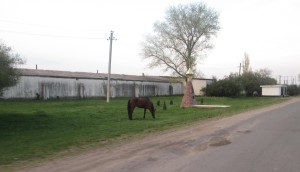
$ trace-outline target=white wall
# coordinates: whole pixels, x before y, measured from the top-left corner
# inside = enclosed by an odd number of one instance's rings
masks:
[[[193,79],[192,82],[194,90],[195,95],[199,95],[201,96],[205,94],[201,91],[201,89],[206,87],[207,86],[209,81],[212,82],[209,80],[205,80]]]
[[[65,78],[46,77],[30,76],[22,76],[18,84],[5,90],[2,98],[7,99],[14,98],[29,99],[33,99],[37,98],[37,94],[39,94],[41,99],[66,98],[81,98],[102,97],[106,97],[106,91],[107,81],[100,79],[87,79]],[[115,97],[148,96],[165,95],[170,95],[170,86],[172,89],[173,95],[183,94],[183,84],[179,82],[174,83],[162,82],[151,82],[133,81],[115,80],[111,80],[111,96]]]
[[[285,85],[263,85],[261,86],[262,90],[262,96],[286,96],[287,94],[287,86]]]
[[[281,94],[281,87],[262,87],[262,96],[280,96]]]

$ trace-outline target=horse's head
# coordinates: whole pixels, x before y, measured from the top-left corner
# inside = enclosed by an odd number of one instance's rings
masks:
[[[155,118],[155,113],[156,109],[154,107],[152,103],[151,106],[150,111],[151,113],[153,118]]]

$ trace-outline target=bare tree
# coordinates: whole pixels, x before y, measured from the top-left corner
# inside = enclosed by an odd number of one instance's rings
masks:
[[[201,56],[200,52],[213,47],[210,43],[211,36],[215,36],[220,28],[218,19],[219,13],[208,7],[203,3],[190,3],[192,4],[184,5],[172,6],[167,10],[165,20],[161,22],[157,21],[154,25],[154,34],[148,35],[143,45],[142,54],[144,59],[150,60],[149,68],[160,67],[165,71],[172,71],[173,74],[179,76],[186,77],[185,73],[190,67],[192,71],[196,71],[197,58]]]
[[[260,69],[256,72],[259,74],[263,77],[271,77],[272,71],[270,69],[266,68],[261,68],[263,69]]]

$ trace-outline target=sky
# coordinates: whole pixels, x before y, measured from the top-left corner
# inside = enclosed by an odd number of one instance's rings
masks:
[[[33,69],[38,65],[38,69],[106,73],[108,72],[109,49],[109,34],[113,30],[115,39],[112,46],[112,61],[111,72],[119,74],[146,75],[169,75],[168,71],[164,72],[159,68],[147,69],[147,61],[143,60],[141,56],[142,43],[146,35],[153,33],[153,24],[157,21],[163,21],[168,7],[180,4],[186,4],[198,1],[188,0],[54,0],[0,0],[0,41],[9,46],[27,62],[19,67]],[[281,76],[298,81],[300,59],[300,0],[203,0],[208,6],[219,12],[220,30],[212,40],[214,48],[208,51],[204,57],[198,61],[197,69],[203,73],[203,77],[208,78],[214,76],[220,79],[232,73],[239,71],[239,65],[243,60],[245,51],[250,57],[250,66],[253,71],[266,68],[272,71],[272,76],[277,79]]]

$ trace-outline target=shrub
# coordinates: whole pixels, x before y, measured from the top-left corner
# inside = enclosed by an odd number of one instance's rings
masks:
[[[290,85],[287,87],[288,95],[292,96],[299,95],[300,93],[300,87],[299,87],[296,85]]]

